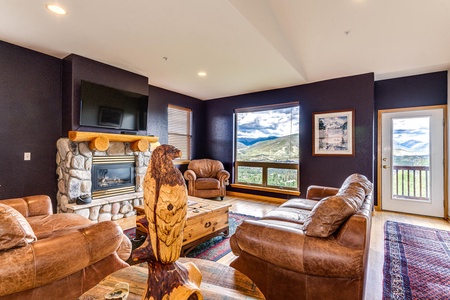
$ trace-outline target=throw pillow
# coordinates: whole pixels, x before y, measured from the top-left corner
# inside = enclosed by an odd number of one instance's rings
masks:
[[[306,235],[316,237],[327,237],[334,233],[341,225],[344,222],[355,212],[355,207],[351,202],[347,201],[347,197],[342,195],[338,195],[334,196],[330,196],[323,199],[315,206],[307,218],[303,226]]]
[[[7,205],[0,203],[0,251],[9,249],[17,247],[22,247],[37,240],[37,239],[31,227],[28,222],[23,215],[13,208]]]

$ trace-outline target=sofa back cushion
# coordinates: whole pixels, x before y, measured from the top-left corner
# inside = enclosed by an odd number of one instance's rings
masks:
[[[224,169],[223,165],[220,161],[216,160],[206,159],[200,159],[198,160],[191,160],[191,161],[188,166],[188,169],[194,171],[198,178],[215,178],[217,174],[218,171]]]
[[[327,237],[334,233],[348,218],[358,211],[365,199],[366,195],[370,194],[372,190],[372,185],[365,176],[358,174],[353,174],[346,179],[336,195],[324,198],[316,205],[308,216],[304,224],[303,229],[307,236],[322,237]]]
[[[0,203],[0,251],[9,249],[17,247],[21,247],[33,242],[37,240],[35,235],[31,227],[23,215],[13,208],[7,205]]]

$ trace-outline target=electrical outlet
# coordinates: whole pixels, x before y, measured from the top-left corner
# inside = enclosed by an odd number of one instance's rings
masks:
[[[31,160],[31,153],[29,152],[24,152],[24,160],[27,161]]]

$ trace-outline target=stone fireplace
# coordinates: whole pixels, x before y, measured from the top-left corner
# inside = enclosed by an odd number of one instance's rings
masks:
[[[60,138],[57,143],[57,158],[56,156],[58,183],[58,191],[57,195],[58,213],[77,213],[97,222],[108,220],[118,221],[122,219],[135,216],[134,206],[143,204],[143,184],[151,154],[150,149],[140,148],[144,151],[135,148],[131,142],[108,142],[107,149],[103,151],[93,149],[93,141],[74,141],[68,138]],[[88,195],[93,199],[91,203],[83,205],[76,205],[76,197]]]

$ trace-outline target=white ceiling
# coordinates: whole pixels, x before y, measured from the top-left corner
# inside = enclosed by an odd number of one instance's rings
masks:
[[[370,72],[374,72],[377,79],[381,79],[450,69],[450,0],[185,0],[89,0],[54,0],[68,11],[67,16],[58,16],[48,11],[44,5],[52,1],[32,0],[1,0],[0,5],[0,39],[18,45],[61,58],[73,53],[149,77],[149,84],[204,100],[307,83],[333,78]],[[198,71],[208,72],[204,79],[197,76]]]

